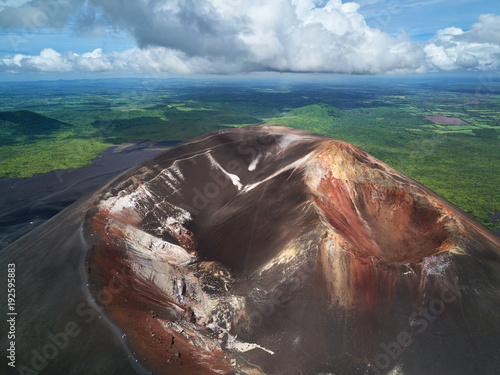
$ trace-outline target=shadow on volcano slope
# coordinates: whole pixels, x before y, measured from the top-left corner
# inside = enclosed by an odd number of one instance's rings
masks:
[[[82,373],[235,374],[447,374],[496,374],[499,368],[500,336],[500,238],[439,196],[357,148],[338,140],[280,126],[259,125],[207,134],[168,151],[123,174],[85,201],[78,202],[0,253],[2,264],[16,263],[17,300],[16,363],[36,371]]]
[[[165,147],[176,145],[181,141],[175,141],[156,143],[145,141],[127,147],[118,152],[116,150],[117,146],[112,146],[103,152],[89,164],[79,168],[59,170],[43,173],[27,178],[0,178],[0,191],[6,192],[0,198],[0,250],[24,235],[79,199],[89,194],[121,173],[140,163],[153,157],[164,151]],[[147,149],[151,144],[164,149]]]

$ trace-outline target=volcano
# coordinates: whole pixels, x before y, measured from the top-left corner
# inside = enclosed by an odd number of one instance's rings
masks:
[[[15,267],[15,341],[1,335],[2,348],[14,347],[15,367],[3,366],[12,373],[143,374],[497,374],[500,367],[500,237],[438,195],[354,146],[332,138],[280,126],[256,125],[222,130],[193,139],[127,171],[89,197],[75,203],[1,252],[1,264]],[[2,269],[2,290],[7,290],[7,268]]]

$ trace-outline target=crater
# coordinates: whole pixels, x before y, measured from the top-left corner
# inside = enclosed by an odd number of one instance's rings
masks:
[[[404,264],[420,262],[424,258],[448,250],[454,246],[455,233],[458,226],[450,210],[429,192],[410,179],[356,147],[340,141],[332,141],[324,143],[306,173],[306,183],[320,214],[345,244],[341,246],[358,258],[374,257],[386,263],[399,263]]]
[[[410,263],[419,262],[424,258],[449,249],[452,245],[448,239],[450,234],[447,228],[450,218],[424,197],[412,194],[403,188],[395,186],[388,187],[333,178],[331,175],[322,179],[319,189],[322,194],[314,199],[315,203],[319,206],[336,232],[352,245],[352,251],[360,257],[373,256],[387,262]]]

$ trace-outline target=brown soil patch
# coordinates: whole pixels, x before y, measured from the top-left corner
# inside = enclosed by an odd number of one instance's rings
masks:
[[[444,125],[462,125],[466,126],[467,125],[472,125],[468,123],[459,118],[455,117],[437,116],[425,116],[425,118],[435,123],[435,124]]]

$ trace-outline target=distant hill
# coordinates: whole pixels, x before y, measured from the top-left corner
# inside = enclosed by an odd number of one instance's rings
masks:
[[[50,118],[28,110],[20,110],[18,111],[12,111],[0,112],[0,127],[3,131],[7,130],[13,133],[12,135],[44,135],[58,130],[63,127],[69,127],[69,124]]]

